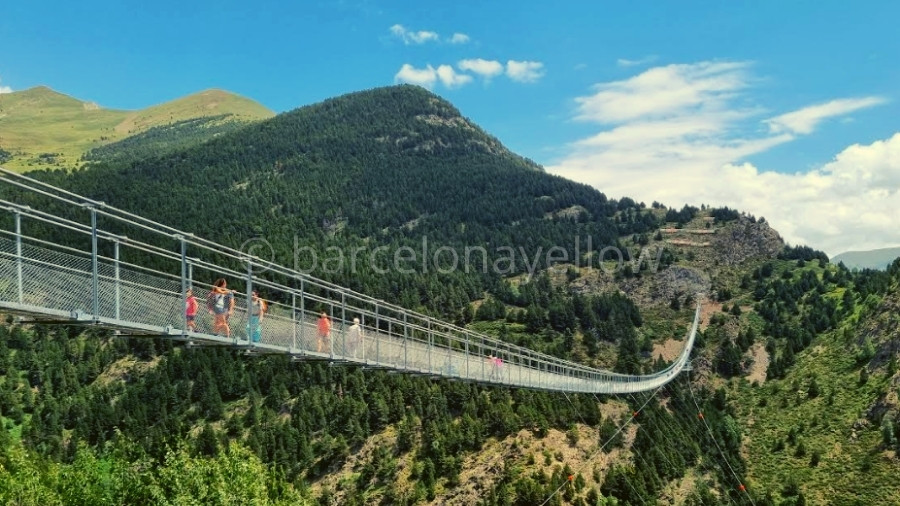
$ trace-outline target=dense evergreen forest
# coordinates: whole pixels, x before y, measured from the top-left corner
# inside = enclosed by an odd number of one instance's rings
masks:
[[[616,428],[632,422],[638,428],[630,448],[636,459],[611,467],[597,489],[567,483],[566,476],[592,472],[560,462],[552,471],[521,472],[513,461],[483,499],[484,504],[535,504],[563,486],[551,504],[604,504],[614,497],[626,503],[652,502],[669,480],[680,478],[690,469],[710,480],[686,498],[687,504],[748,503],[751,498],[737,488],[731,469],[741,478],[746,470],[740,454],[742,436],[728,388],[709,389],[680,379],[656,396],[637,395],[624,398],[636,418],[603,416],[596,398],[482,387],[319,364],[296,364],[278,357],[248,358],[234,351],[173,348],[169,342],[144,338],[117,338],[73,328],[37,326],[27,329],[10,322],[0,328],[0,408],[7,431],[0,432],[2,499],[23,504],[172,502],[193,498],[212,503],[243,500],[274,504],[307,501],[328,504],[333,491],[315,495],[308,484],[330,473],[369,437],[394,426],[394,443],[371,456],[350,488],[340,491],[346,504],[366,503],[374,496],[383,504],[409,504],[435,497],[436,491],[457,485],[463,456],[479,450],[488,438],[503,438],[524,428],[540,437],[552,428],[571,431],[575,420],[597,429],[609,452],[625,445]],[[850,311],[857,301],[886,296],[900,281],[900,261],[888,272],[851,273],[826,264],[764,263],[746,291],[776,294],[786,283],[804,289],[806,273],[822,269],[829,281],[812,283],[807,294],[841,285],[846,289],[839,312]],[[728,359],[727,348],[742,345],[720,336],[728,320],[741,318],[730,309],[715,315],[700,344],[716,342],[720,370]],[[758,335],[778,351],[777,367],[791,367],[785,360],[803,342],[792,335],[772,334],[769,321]],[[795,310],[777,310],[778,317],[812,321],[827,314],[813,296],[806,296]],[[803,493],[786,489],[753,492],[755,504],[798,504]],[[398,460],[412,451],[417,461],[409,489],[392,485]],[[889,419],[885,442],[896,444],[900,420]],[[860,361],[876,356],[872,341],[859,344]],[[634,306],[625,304],[609,311],[642,318]],[[818,394],[827,398],[829,386],[823,384]],[[610,298],[598,298],[593,304],[610,304]],[[233,475],[245,481],[227,484]],[[696,422],[701,412],[706,425]],[[739,371],[741,363],[727,365]]]
[[[99,331],[57,326],[23,326],[10,317],[0,329],[0,476],[0,502],[19,504],[412,504],[437,501],[461,484],[465,461],[491,440],[507,440],[524,430],[538,440],[563,430],[573,447],[586,429],[614,459],[606,469],[585,467],[548,452],[505,461],[498,477],[476,499],[486,505],[580,504],[647,504],[671,493],[671,482],[692,481],[679,500],[685,504],[806,504],[802,485],[793,482],[777,486],[755,479],[741,449],[748,443],[737,382],[753,366],[747,351],[762,342],[770,358],[767,375],[773,386],[797,367],[797,359],[825,334],[852,331],[863,308],[873,309],[896,293],[900,270],[851,272],[812,249],[787,247],[777,258],[757,258],[727,270],[667,249],[660,267],[717,268],[715,310],[694,349],[695,369],[657,393],[609,398],[484,387],[319,363],[297,363],[281,357],[246,357],[239,351],[181,348],[161,339],[115,337]],[[665,363],[651,352],[661,336],[650,330],[662,320],[689,321],[694,301],[683,296],[643,307],[616,288],[587,292],[572,288],[582,266],[600,267],[598,252],[610,244],[627,252],[661,238],[660,227],[686,226],[703,215],[719,226],[736,226],[746,218],[730,209],[648,207],[631,199],[611,200],[590,187],[544,173],[540,167],[510,152],[441,99],[415,86],[397,86],[343,96],[235,130],[201,122],[186,122],[95,151],[83,170],[36,172],[33,176],[152,219],[237,247],[250,237],[264,237],[275,247],[276,260],[292,266],[295,240],[325,255],[328,247],[419,246],[422,238],[463,253],[466,246],[484,246],[493,265],[500,245],[535,251],[560,246],[574,259],[574,237],[594,240],[559,281],[543,264],[532,277],[522,256],[508,273],[479,268],[380,275],[367,265],[313,274],[366,293],[559,356],[630,373],[655,370]],[[881,375],[881,366],[863,366],[893,353],[883,341],[847,339],[847,347],[859,355],[858,370]],[[28,231],[64,244],[81,240],[33,225]],[[615,283],[640,283],[643,266],[616,274]],[[893,412],[885,442],[896,446],[900,425]],[[323,486],[353,458],[359,458],[352,471]],[[816,396],[829,397],[826,384]]]
[[[121,164],[132,163],[142,159],[169,153],[201,143],[226,133],[236,131],[247,124],[237,119],[231,113],[222,115],[194,118],[175,122],[169,125],[157,126],[119,141],[94,148],[83,156],[84,160],[92,163],[103,162],[111,164]]]

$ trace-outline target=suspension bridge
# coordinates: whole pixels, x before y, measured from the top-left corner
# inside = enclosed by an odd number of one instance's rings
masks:
[[[296,360],[319,360],[464,381],[552,391],[615,394],[628,394],[659,389],[687,369],[700,318],[699,301],[680,356],[664,369],[646,375],[627,375],[590,367],[524,348],[348,289],[304,273],[194,235],[19,174],[0,168],[0,181],[13,188],[0,203],[8,226],[0,230],[0,312],[18,315],[25,321],[99,326],[123,335],[165,337],[192,346],[223,346],[245,350],[249,354],[285,354]],[[213,286],[203,282],[226,277],[235,304],[228,320],[230,332],[214,329],[205,301]],[[193,324],[187,318],[188,288],[198,298],[199,310]],[[252,292],[258,291],[267,303],[267,310],[258,317]],[[321,335],[318,323],[321,311],[327,313],[331,326],[327,335]]]

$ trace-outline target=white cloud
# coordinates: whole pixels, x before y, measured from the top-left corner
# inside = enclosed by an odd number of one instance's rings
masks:
[[[472,72],[481,76],[486,80],[488,80],[503,73],[505,67],[500,62],[493,60],[486,60],[480,58],[476,59],[466,59],[459,61],[457,65],[460,70]]]
[[[394,77],[394,81],[419,85],[430,89],[433,88],[438,80],[446,87],[450,89],[456,88],[464,85],[474,80],[470,75],[456,72],[451,65],[441,65],[436,69],[430,64],[423,68],[416,68],[409,64],[404,64]]]
[[[747,86],[748,78],[745,72],[749,64],[745,62],[702,62],[695,64],[676,64],[649,69],[630,79],[596,85],[594,95],[577,98],[578,110],[577,119],[611,123],[630,121],[638,119],[668,117],[692,113],[722,110],[734,93]]]
[[[408,63],[403,65],[394,77],[394,81],[416,84],[431,89],[438,81],[448,89],[458,88],[472,82],[474,78],[472,73],[488,82],[493,78],[504,73],[504,65],[497,61],[477,58],[460,60],[457,64],[458,72],[449,64],[441,64],[436,68],[430,65],[423,68],[417,68]],[[520,82],[531,82],[537,80],[543,75],[542,64],[538,62],[518,62],[510,60],[505,69],[506,73],[512,80]]]
[[[651,63],[657,59],[657,55],[651,55],[635,60],[620,58],[617,61],[617,65],[623,67],[627,67],[638,66],[646,64]]]
[[[509,78],[518,82],[534,82],[541,78],[544,74],[543,63],[532,61],[521,61],[509,60],[507,63],[506,72]]]
[[[400,82],[414,84],[422,86],[431,89],[434,85],[437,79],[437,73],[434,68],[430,65],[422,69],[418,69],[409,64],[404,64],[394,77],[395,82]]]
[[[452,44],[464,44],[470,42],[470,37],[466,34],[457,32],[453,34],[449,41]]]
[[[703,62],[684,65],[670,65],[649,69],[629,79],[596,85],[591,95],[576,98],[575,119],[602,125],[597,133],[569,144],[566,155],[547,171],[593,185],[613,197],[627,196],[648,202],[655,200],[678,207],[685,203],[727,205],[767,218],[790,243],[806,243],[831,255],[850,249],[863,249],[900,245],[900,229],[889,224],[896,209],[900,208],[900,134],[867,146],[850,146],[821,168],[793,175],[761,170],[743,161],[749,156],[790,141],[814,128],[822,119],[876,104],[870,99],[849,99],[824,109],[814,106],[776,117],[785,125],[774,130],[772,120],[762,120],[762,107],[747,105],[747,91],[754,82],[747,62]]]
[[[0,94],[9,93],[10,93],[13,91],[11,87],[7,86],[0,86]],[[0,79],[0,82],[2,82],[2,79]]]
[[[440,38],[437,33],[432,31],[412,31],[399,24],[396,24],[390,27],[390,32],[395,36],[401,39],[406,45],[413,44],[422,44],[431,41],[436,41]]]
[[[452,66],[446,65],[440,65],[436,71],[437,76],[446,87],[451,89],[462,86],[472,81],[472,75],[456,73]]]
[[[891,137],[868,145],[855,144],[838,153],[832,161],[817,169],[797,174],[786,174],[769,171],[761,171],[749,164],[733,165],[728,163],[713,175],[718,179],[702,190],[708,200],[715,191],[719,191],[718,200],[729,199],[740,207],[763,216],[793,244],[808,244],[833,256],[848,250],[864,250],[900,245],[900,227],[896,226],[894,217],[900,204],[900,137],[900,131]]]
[[[792,132],[802,134],[809,134],[814,130],[818,123],[831,117],[843,115],[862,109],[882,104],[886,102],[885,98],[873,97],[838,99],[821,104],[806,107],[799,110],[777,116],[766,121],[769,126],[771,132],[777,133],[784,132]]]

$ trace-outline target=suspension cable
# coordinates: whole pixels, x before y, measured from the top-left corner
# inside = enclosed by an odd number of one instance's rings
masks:
[[[638,415],[655,395],[659,392],[662,387],[661,385],[649,395],[644,403],[637,410],[633,412],[631,417],[622,424],[605,443],[589,455],[585,462],[589,462],[595,455],[607,447]],[[540,504],[540,506],[544,506],[569,482],[565,481]]]
[[[690,378],[688,378],[688,388],[693,402],[698,412],[698,417],[703,423],[726,465],[739,486],[739,490],[745,493],[753,506],[755,506],[753,499],[747,488],[734,470],[721,447],[715,437],[703,414],[694,394],[693,389],[691,385]]]

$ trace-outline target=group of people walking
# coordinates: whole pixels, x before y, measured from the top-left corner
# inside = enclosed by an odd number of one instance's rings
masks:
[[[209,314],[213,316],[212,333],[218,335],[231,336],[231,330],[228,319],[233,315],[235,307],[235,291],[227,288],[227,281],[223,278],[218,278],[206,298],[206,307]],[[261,337],[262,321],[267,310],[267,304],[260,296],[257,290],[253,290],[251,294],[250,315],[246,328],[247,336],[255,342],[259,342]],[[199,303],[192,289],[188,289],[185,295],[185,317],[189,331],[196,332],[196,320],[199,307]]]
[[[211,333],[231,337],[231,328],[228,321],[234,312],[236,303],[235,291],[227,288],[227,281],[223,278],[219,278],[213,285],[206,299],[206,307],[209,314],[213,317]],[[252,289],[249,316],[246,328],[246,336],[254,342],[260,342],[262,333],[262,322],[268,309],[266,301],[261,298],[257,290]],[[331,340],[332,321],[326,312],[322,311],[317,323],[317,332],[316,351],[320,353],[333,351]],[[357,357],[358,349],[363,339],[363,333],[359,318],[353,318],[353,324],[346,330],[345,341],[346,345],[345,354]],[[197,332],[197,315],[200,305],[192,289],[188,289],[185,295],[185,318],[188,330],[192,332]]]
[[[229,321],[234,312],[236,303],[235,291],[227,288],[227,281],[223,278],[218,278],[206,298],[206,309],[213,318],[211,333],[231,337]],[[269,307],[257,290],[252,290],[249,315],[246,330],[247,337],[254,342],[261,342],[262,322]],[[321,353],[334,353],[331,334],[333,325],[328,313],[322,310],[316,324],[316,352]],[[345,347],[343,355],[358,358],[359,345],[363,343],[363,331],[359,318],[353,318],[353,324],[345,331],[343,342]],[[189,331],[196,332],[199,303],[192,290],[188,289],[185,295],[185,317]],[[503,359],[492,354],[487,358],[489,367],[488,380],[500,380],[503,376]]]
[[[231,337],[230,317],[234,314],[236,302],[236,291],[228,288],[225,278],[218,278],[206,298],[206,309],[213,318],[211,333]],[[260,342],[262,333],[262,322],[269,307],[257,290],[252,290],[251,295],[249,316],[246,327],[247,338],[253,342]],[[316,323],[316,352],[333,354],[332,330],[333,324],[327,312],[322,311]],[[358,358],[359,346],[364,340],[363,331],[359,318],[353,318],[352,324],[343,335],[343,356]],[[196,332],[197,326],[197,315],[200,305],[192,290],[188,289],[185,295],[185,317],[189,331]],[[489,368],[488,381],[494,381],[503,379],[503,360],[498,356],[491,354],[487,358]]]

